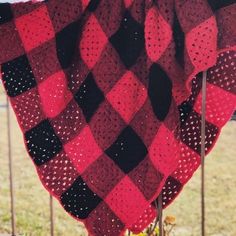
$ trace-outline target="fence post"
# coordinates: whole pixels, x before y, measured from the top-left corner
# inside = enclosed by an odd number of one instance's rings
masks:
[[[163,212],[162,205],[162,191],[158,197],[158,211],[159,227],[159,236],[163,236],[163,229],[162,214],[162,210]]]
[[[11,149],[12,151],[11,134],[11,130],[10,113],[10,108],[8,98],[6,102],[7,106],[6,110],[7,112],[7,124],[8,142],[8,151],[9,169],[9,173],[10,191],[10,195],[11,213],[11,221],[12,235],[15,236],[16,232],[15,221],[15,211],[14,194],[14,188],[13,179],[12,162],[12,154]]]
[[[202,236],[205,236],[205,127],[206,109],[206,85],[207,71],[203,71],[202,84],[202,97],[201,124],[201,230]]]
[[[54,214],[53,203],[53,199],[51,195],[50,196],[50,235],[53,236],[54,236]]]

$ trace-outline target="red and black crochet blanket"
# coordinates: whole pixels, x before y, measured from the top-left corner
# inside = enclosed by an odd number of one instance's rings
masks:
[[[206,132],[206,155],[212,149],[220,133],[221,129],[230,118],[236,106],[235,56],[236,42],[236,4],[233,0],[61,0],[50,0],[42,2],[6,3],[0,4],[0,58],[2,81],[23,133],[25,144],[42,184],[61,204],[70,215],[85,224],[90,236],[106,236],[123,235],[126,229],[136,232],[142,231],[157,216],[154,201],[162,192],[164,208],[168,206],[180,192],[200,164],[201,127],[201,84],[203,71],[207,71]]]

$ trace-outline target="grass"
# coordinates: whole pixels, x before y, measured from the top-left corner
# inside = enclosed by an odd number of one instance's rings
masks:
[[[222,134],[213,150],[206,159],[206,221],[207,235],[212,236],[232,236],[236,235],[236,216],[235,212],[236,204],[235,198],[236,192],[236,180],[235,176],[236,156],[236,122],[229,122],[222,131]],[[45,236],[50,235],[49,214],[49,195],[41,184],[31,161],[25,150],[22,137],[14,115],[11,116],[12,128],[12,137],[13,143],[12,147],[13,157],[15,201],[17,232],[22,235],[29,236]],[[198,170],[172,205],[169,206],[164,212],[164,216],[169,215],[174,215],[177,219],[177,226],[175,229],[175,236],[200,236],[200,171]],[[10,213],[8,170],[6,116],[5,110],[0,107],[0,233],[10,233]],[[54,201],[55,211],[55,236],[83,236],[87,234],[82,224],[78,223],[67,214],[56,201]],[[0,104],[4,102],[5,96],[2,95],[0,87]]]

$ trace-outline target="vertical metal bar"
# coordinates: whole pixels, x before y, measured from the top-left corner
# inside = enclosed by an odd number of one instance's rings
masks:
[[[50,235],[53,236],[54,236],[54,214],[53,203],[53,199],[51,195],[50,196]]]
[[[201,113],[202,111],[201,118],[201,230],[202,236],[205,236],[205,127],[206,109],[206,85],[207,71],[204,71],[203,73],[202,84],[202,108]]]
[[[163,229],[162,214],[162,209],[163,211],[162,206],[162,192],[161,192],[158,197],[158,210],[159,226],[159,236],[163,236]]]
[[[12,151],[11,134],[11,130],[10,113],[10,108],[8,98],[6,102],[7,104],[7,125],[8,143],[8,150],[9,168],[9,176],[10,188],[10,192],[11,216],[11,220],[12,234],[13,236],[16,234],[15,219],[15,210],[14,193],[13,175],[12,166],[12,154],[11,149]]]

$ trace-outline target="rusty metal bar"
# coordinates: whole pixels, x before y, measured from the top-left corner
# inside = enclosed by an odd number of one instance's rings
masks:
[[[163,205],[162,200],[162,191],[158,197],[158,211],[159,227],[159,236],[163,236],[164,235],[163,230],[163,224],[162,220],[163,222],[162,217],[163,210],[162,203]]]
[[[11,134],[11,127],[10,112],[10,108],[8,98],[6,102],[7,106],[7,110],[6,108],[7,114],[7,124],[8,142],[8,151],[9,169],[9,173],[10,191],[10,195],[11,213],[11,224],[12,236],[15,236],[16,234],[15,217],[15,210],[14,193],[14,188],[13,177],[13,173],[12,168],[13,170],[12,163],[12,154],[11,149],[12,151]]]
[[[53,236],[54,236],[54,212],[53,203],[53,199],[51,195],[50,196],[49,202],[51,203],[49,203],[50,207],[50,235]]]
[[[206,104],[206,85],[207,71],[205,71],[203,72],[202,83],[202,97],[201,122],[201,235],[204,236],[205,236],[205,132]]]

